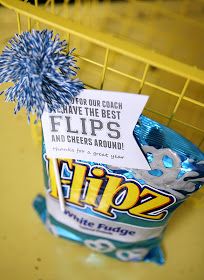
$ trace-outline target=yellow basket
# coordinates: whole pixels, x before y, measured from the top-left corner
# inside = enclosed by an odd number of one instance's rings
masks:
[[[15,33],[34,28],[46,28],[53,29],[70,42],[70,48],[75,47],[80,69],[79,76],[89,87],[142,93],[150,95],[150,99],[145,110],[145,114],[175,129],[204,149],[204,129],[202,120],[204,104],[204,71],[196,68],[204,69],[204,61],[201,56],[204,40],[203,25],[204,21],[202,1],[195,0],[171,1],[105,1],[101,2],[84,0],[80,2],[75,0],[75,4],[68,5],[69,0],[65,0],[63,5],[56,5],[53,0],[39,6],[36,0],[34,5],[22,1],[12,0],[0,0],[4,8],[0,6],[0,49],[4,48],[7,42]],[[20,113],[14,119],[12,115],[12,105],[3,103],[3,97],[0,101],[0,129],[1,133],[0,152],[0,174],[1,198],[0,203],[1,223],[0,244],[1,248],[0,259],[0,274],[2,280],[64,280],[71,279],[82,280],[95,279],[99,280],[126,279],[158,280],[162,279],[169,280],[203,280],[204,270],[203,264],[204,206],[204,187],[185,202],[176,212],[168,227],[163,244],[166,252],[167,262],[165,266],[161,267],[145,263],[122,263],[102,255],[95,254],[84,247],[62,239],[56,239],[47,233],[32,209],[31,204],[36,193],[42,192],[43,179],[41,169],[40,146],[33,147],[29,128],[25,123],[26,116]],[[35,139],[39,135],[35,128]]]
[[[43,5],[38,6],[38,0],[32,5],[26,1],[8,0],[0,0],[1,4],[9,9],[7,14],[11,23],[15,12],[17,19],[17,25],[12,25],[12,32],[20,32],[34,28],[41,29],[48,28],[60,33],[61,37],[68,40],[70,48],[76,47],[76,54],[80,68],[79,76],[86,85],[91,88],[141,93],[148,94],[150,98],[144,112],[148,116],[176,130],[189,139],[204,151],[204,123],[202,118],[204,106],[204,71],[194,66],[203,67],[199,52],[204,42],[203,5],[202,1],[196,1],[197,5],[192,5],[191,1],[131,1],[116,3],[109,1],[100,2],[96,1],[75,1],[75,5],[69,5],[68,0],[56,5],[54,0],[49,0]],[[12,37],[13,33],[6,36]],[[199,42],[201,47],[197,49]],[[10,10],[15,11],[12,15]]]

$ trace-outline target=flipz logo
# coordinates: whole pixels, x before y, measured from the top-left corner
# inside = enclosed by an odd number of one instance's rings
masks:
[[[97,213],[113,219],[117,218],[117,212],[125,213],[131,216],[143,219],[158,221],[164,219],[168,213],[167,208],[176,201],[175,197],[169,194],[146,185],[142,185],[137,181],[132,179],[128,179],[124,176],[112,173],[102,166],[98,165],[91,166],[87,163],[78,162],[74,160],[64,159],[58,159],[58,163],[65,202],[70,205],[74,205],[80,208],[91,207],[93,211]],[[50,188],[49,192],[52,197],[58,199],[58,195],[55,175],[53,165],[51,159],[48,162],[48,170],[50,178]]]

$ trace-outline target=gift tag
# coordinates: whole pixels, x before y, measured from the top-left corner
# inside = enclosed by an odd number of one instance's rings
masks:
[[[50,158],[66,158],[82,160],[111,165],[118,167],[132,168],[149,170],[150,168],[148,163],[136,141],[133,135],[133,130],[144,107],[148,99],[148,96],[119,92],[115,92],[99,90],[83,90],[77,97],[73,99],[70,105],[55,113],[49,113],[46,109],[42,116],[42,124],[47,156]]]

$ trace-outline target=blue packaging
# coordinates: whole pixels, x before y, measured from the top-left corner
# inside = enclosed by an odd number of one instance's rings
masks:
[[[144,116],[140,116],[139,120],[133,132],[135,139],[144,153],[151,167],[150,171],[134,169],[121,169],[99,163],[68,159],[57,159],[63,193],[65,198],[66,208],[65,212],[60,211],[55,175],[51,160],[47,158],[45,146],[43,141],[42,150],[45,183],[46,189],[46,197],[38,195],[34,202],[34,206],[42,220],[53,234],[84,245],[93,250],[122,261],[151,261],[162,265],[165,260],[161,246],[161,242],[165,229],[172,214],[176,208],[201,187],[204,180],[204,154],[192,143],[174,131]]]

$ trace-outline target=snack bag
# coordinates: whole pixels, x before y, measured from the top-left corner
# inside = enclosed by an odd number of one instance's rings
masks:
[[[160,244],[167,224],[174,210],[192,194],[200,188],[204,179],[204,154],[190,142],[172,130],[144,116],[140,116],[139,120],[134,130],[134,136],[148,160],[151,170],[127,169],[87,161],[67,159],[57,159],[58,167],[66,205],[64,213],[60,211],[56,184],[56,180],[52,162],[46,155],[44,142],[42,151],[46,192],[46,198],[40,195],[34,200],[34,206],[42,220],[53,234],[83,244],[93,250],[124,261],[152,261],[160,264],[164,263],[164,256]]]

